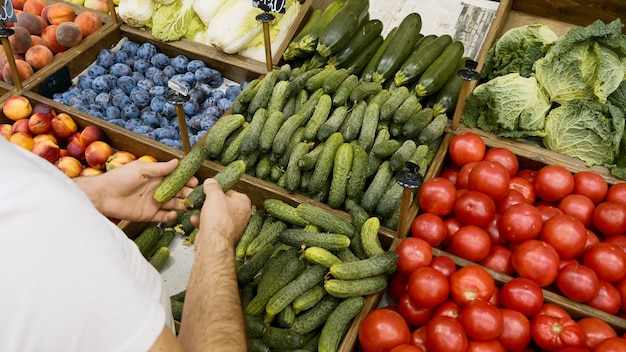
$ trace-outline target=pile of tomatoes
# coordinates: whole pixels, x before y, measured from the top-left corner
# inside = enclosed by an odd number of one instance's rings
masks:
[[[413,222],[410,236],[394,248],[399,255],[398,270],[391,278],[388,293],[396,305],[371,311],[360,325],[359,342],[364,351],[433,351],[626,351],[626,340],[599,318],[589,317],[575,321],[563,308],[544,302],[542,289],[555,291],[573,300],[615,315],[626,316],[626,182],[610,185],[598,174],[589,170],[572,173],[560,165],[546,165],[533,169],[521,168],[517,156],[506,148],[488,148],[478,134],[464,132],[451,138],[448,151],[449,163],[440,176],[426,181],[418,191],[420,213]],[[450,257],[432,255],[433,246],[478,264],[457,268]],[[498,287],[484,266],[512,277],[505,285]]]

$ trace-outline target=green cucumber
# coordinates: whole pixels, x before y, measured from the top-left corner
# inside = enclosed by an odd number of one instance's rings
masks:
[[[306,154],[301,157],[298,161],[298,167],[303,171],[308,171],[313,169],[321,152],[323,148],[323,143],[319,143],[311,150]]]
[[[325,283],[325,290],[331,295],[335,297],[342,298],[359,297],[381,292],[387,287],[387,280],[385,276],[380,275],[365,278],[352,280],[334,279],[327,280]]]
[[[331,251],[346,248],[348,248],[350,244],[350,238],[343,234],[323,232],[311,232],[300,229],[287,229],[280,232],[279,239],[282,243],[293,246],[297,248],[320,247]]]
[[[343,261],[330,251],[326,249],[319,247],[307,247],[304,253],[305,258],[312,263],[321,265],[330,268],[334,264],[343,262]]]
[[[349,75],[350,77],[350,72],[345,68],[341,68],[327,78],[324,83],[322,88],[326,94],[334,94],[337,89],[345,80]]]
[[[372,155],[380,159],[386,159],[392,156],[402,145],[397,139],[388,139],[390,140],[381,141],[380,143],[376,143],[372,148],[370,152]]]
[[[304,337],[300,334],[296,332],[291,329],[280,328],[272,326],[268,326],[265,331],[263,335],[262,340],[266,345],[273,349],[277,349],[292,350],[299,348],[304,342]]]
[[[389,161],[386,160],[381,163],[372,180],[365,191],[361,199],[361,205],[367,212],[373,212],[378,202],[384,194],[387,185],[389,181],[393,176]]]
[[[409,94],[405,100],[402,103],[396,110],[393,115],[393,122],[400,124],[402,124],[409,120],[413,116],[422,109],[422,107],[417,96],[414,94]]]
[[[290,82],[286,80],[281,80],[276,83],[272,91],[271,97],[267,104],[267,111],[269,112],[278,111],[282,111],[287,101],[287,97],[285,93],[286,89]]]
[[[346,195],[347,184],[350,174],[353,158],[353,149],[351,144],[347,143],[343,143],[337,150],[334,158],[332,176],[327,203],[331,207],[336,209],[341,207],[345,201]]]
[[[232,140],[226,141],[227,145],[223,148],[222,153],[219,159],[219,163],[223,165],[227,165],[235,160],[239,157],[241,148],[241,144],[250,126],[249,122],[244,122],[242,126],[238,131],[234,132]]]
[[[402,196],[404,191],[404,187],[397,183],[393,177],[389,182],[390,183],[383,195],[380,202],[377,205],[374,211],[376,215],[387,218],[397,209],[400,207],[401,203]]]
[[[348,114],[348,109],[346,105],[342,105],[335,108],[330,114],[329,118],[319,127],[317,135],[317,139],[322,142],[327,140],[333,133],[337,132]]]
[[[304,140],[309,141],[315,141],[317,136],[318,130],[327,119],[330,114],[332,107],[332,98],[327,94],[323,94],[318,100],[312,115],[306,124],[303,136]]]
[[[246,166],[244,160],[234,160],[219,171],[213,177],[219,184],[223,192],[225,192],[236,184],[241,178],[246,171]],[[201,208],[206,197],[203,184],[198,184],[184,200],[185,206],[190,209],[197,209]]]
[[[182,315],[184,303],[183,302],[171,299],[170,302],[171,306],[172,316],[173,317],[175,321],[181,322],[182,320]]]
[[[240,151],[243,155],[248,155],[259,149],[259,139],[264,125],[269,115],[267,110],[263,108],[259,108],[254,114],[249,125],[247,132],[241,142]]]
[[[329,316],[322,329],[318,343],[318,352],[333,352],[338,350],[341,341],[348,330],[350,323],[365,306],[365,299],[362,297],[351,297],[342,301]]]
[[[285,115],[280,111],[275,111],[270,113],[262,129],[259,139],[258,143],[259,150],[264,153],[268,153],[272,150],[273,144],[275,137],[279,130],[285,120]]]
[[[443,135],[446,126],[448,121],[448,118],[446,114],[441,114],[434,117],[432,121],[425,127],[421,130],[417,137],[417,141],[422,144],[428,144],[435,140]]]
[[[299,216],[313,224],[327,231],[345,235],[351,238],[354,236],[355,232],[353,225],[347,220],[336,214],[335,212],[321,208],[312,204],[301,203],[295,208]]]
[[[255,255],[267,245],[272,246],[278,239],[280,234],[283,230],[287,228],[286,223],[280,220],[273,220],[268,217],[265,221],[259,233],[251,242],[248,247],[246,251],[246,255],[254,257]]]
[[[262,337],[266,329],[266,325],[260,317],[247,314],[245,314],[244,319],[246,326],[246,330],[248,338],[257,339]]]
[[[400,147],[389,157],[389,161],[392,172],[395,173],[405,168],[406,163],[417,148],[415,141],[409,139],[404,141]]]
[[[248,105],[253,98],[257,91],[260,87],[261,78],[257,78],[248,82],[248,83],[237,96],[233,101],[231,105],[232,110],[234,114],[243,114],[247,112]]]
[[[326,294],[323,284],[319,284],[306,291],[294,299],[291,306],[292,306],[296,314],[298,314],[303,311],[311,308],[323,299]]]
[[[360,199],[364,191],[367,179],[368,155],[366,151],[359,144],[352,144],[353,154],[350,172],[350,176],[347,181],[346,188],[346,195],[347,199]]]
[[[273,166],[271,161],[270,154],[265,154],[263,155],[262,155],[257,163],[255,170],[256,176],[257,177],[263,180],[267,180],[269,177],[272,167]]]
[[[350,96],[351,91],[359,84],[359,80],[358,76],[352,73],[338,86],[334,93],[332,97],[333,106],[336,107],[343,106],[348,100]]]
[[[204,144],[207,149],[207,158],[216,158],[220,156],[226,140],[231,134],[242,126],[245,121],[244,115],[240,114],[230,114],[220,117],[209,130],[206,135]]]
[[[379,104],[370,102],[367,105],[359,133],[358,140],[358,145],[362,147],[368,153],[374,143],[378,126],[380,115],[380,108]]]
[[[303,227],[309,224],[309,222],[300,216],[297,210],[297,208],[292,206],[281,200],[272,198],[268,198],[263,201],[263,206],[266,212],[271,215],[275,218],[288,223],[299,227]]]
[[[301,172],[299,166],[298,168],[298,163],[301,158],[309,152],[309,143],[305,142],[299,142],[294,148],[291,153],[285,172],[285,188],[290,192],[296,192],[300,185]]]
[[[448,45],[437,59],[431,63],[420,77],[415,87],[416,94],[421,97],[430,95],[436,93],[452,75],[456,73],[457,64],[463,55],[464,49],[463,43],[459,41],[454,41]]]
[[[306,334],[311,332],[322,326],[341,301],[337,298],[326,294],[317,304],[303,313],[296,316],[294,323],[292,325],[291,329],[302,334]]]
[[[393,90],[390,97],[380,107],[380,119],[384,121],[391,119],[399,107],[411,93],[406,86],[401,86]]]
[[[305,89],[305,87],[307,80],[323,70],[322,68],[315,68],[310,70],[303,72],[301,74],[289,81],[289,84],[285,90],[285,94],[288,98],[297,94],[301,91]]]
[[[364,100],[379,93],[383,88],[380,82],[361,82],[355,87],[354,87],[350,94],[350,100],[354,102],[358,102],[359,101]]]
[[[140,233],[134,240],[134,242],[137,246],[141,254],[146,258],[157,249],[156,245],[162,235],[162,231],[160,227],[156,224],[150,224],[140,232]]]
[[[319,72],[313,76],[309,78],[305,84],[305,89],[311,93],[318,90],[323,88],[324,83],[332,74],[336,72],[337,68],[331,65],[328,65]]]
[[[435,39],[413,51],[411,55],[406,60],[395,74],[394,83],[398,86],[402,86],[417,80],[420,76],[437,57],[439,57],[447,46],[452,42],[452,36],[445,34],[435,38]]]
[[[242,267],[239,268],[236,273],[239,286],[242,287],[249,283],[253,281],[254,277],[258,274],[261,269],[270,258],[274,250],[272,246],[267,243],[263,243],[259,248]]]
[[[154,191],[153,198],[158,202],[166,202],[177,194],[189,180],[200,168],[202,164],[207,158],[207,148],[203,145],[198,144],[187,154],[181,159],[172,172],[165,176]],[[243,115],[239,115],[239,116],[243,119]]]
[[[360,132],[366,110],[368,105],[365,100],[361,100],[353,105],[352,110],[348,114],[339,129],[339,132],[344,136],[344,142],[349,142],[353,140],[357,139]]]
[[[284,154],[288,147],[291,137],[297,129],[301,127],[306,121],[306,117],[297,113],[286,119],[280,127],[275,136],[274,140],[272,144],[272,151],[275,155],[279,156]]]
[[[290,328],[293,323],[295,319],[295,311],[292,305],[287,305],[282,311],[277,314],[275,322],[276,326],[282,328]]]
[[[313,194],[317,193],[323,190],[324,184],[328,179],[331,173],[333,166],[333,161],[337,150],[343,143],[343,136],[338,131],[329,136],[329,138],[325,141],[324,146],[319,156],[315,166],[311,180],[309,182],[309,186],[308,190]]]
[[[402,136],[408,138],[412,138],[417,137],[420,132],[432,121],[434,117],[432,108],[426,107],[416,113],[405,122],[402,126]]]
[[[379,237],[380,223],[380,218],[372,216],[364,223],[359,234],[364,251],[368,258],[372,257],[385,252],[381,245]]]
[[[267,108],[267,105],[271,97],[274,87],[278,80],[278,71],[274,70],[270,71],[263,77],[258,90],[250,102],[248,106],[248,113],[253,114],[260,108]]]
[[[391,95],[391,93],[389,89],[384,89],[377,93],[376,95],[372,96],[367,100],[367,104],[376,104],[380,107]]]
[[[324,277],[328,271],[326,267],[319,265],[310,265],[298,276],[285,286],[275,293],[266,305],[266,312],[272,315],[277,314],[293,302],[293,300],[301,294],[312,288],[324,280]]]
[[[247,248],[254,238],[257,237],[260,232],[261,228],[263,224],[265,213],[256,209],[256,208],[253,204],[252,209],[252,213],[248,221],[246,228],[238,241],[236,245],[235,252],[237,258],[243,259],[246,254]]]

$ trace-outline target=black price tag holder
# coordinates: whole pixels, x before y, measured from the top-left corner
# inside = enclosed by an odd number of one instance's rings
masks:
[[[272,70],[273,66],[271,50],[271,42],[269,25],[276,17],[270,12],[281,13],[285,13],[286,1],[284,0],[253,0],[252,5],[264,11],[264,12],[256,16],[256,20],[262,23],[263,27],[266,62],[266,67],[268,72]]]
[[[190,153],[191,148],[183,105],[190,100],[188,93],[187,87],[184,86],[173,80],[168,80],[168,86],[170,89],[166,97],[167,102],[175,105],[180,134],[184,152],[186,154]]]
[[[410,161],[408,161],[405,168],[396,174],[396,182],[403,187],[403,191],[400,208],[400,214],[396,232],[398,238],[402,238],[407,233],[408,229],[406,225],[407,223],[408,210],[413,192],[421,186],[423,182],[423,178],[421,174],[419,174],[419,169],[418,165]]]
[[[1,24],[0,31],[0,39],[4,48],[11,71],[15,87],[18,91],[22,89],[22,87],[12,49],[8,37],[14,34],[14,30],[10,28],[6,27],[6,22],[17,22],[15,11],[11,0],[4,0],[3,3],[2,8],[0,8],[0,20]]]

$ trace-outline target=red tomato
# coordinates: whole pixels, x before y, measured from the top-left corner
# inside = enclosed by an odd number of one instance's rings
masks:
[[[607,237],[602,241],[615,244],[620,247],[625,251],[626,251],[626,234],[624,235],[616,235]]]
[[[393,301],[397,304],[402,296],[407,290],[408,278],[397,270],[389,279],[389,286],[388,291],[389,295]]]
[[[570,259],[579,256],[584,250],[587,239],[587,234],[585,226],[577,219],[570,215],[564,214],[556,215],[545,221],[541,229],[540,239],[552,245],[561,259]]]
[[[574,178],[570,171],[564,167],[559,165],[547,165],[538,170],[538,171],[533,182],[534,187],[538,197],[548,202],[557,202],[573,191],[574,185]]]
[[[584,342],[584,336],[581,328],[574,320],[567,318],[560,318],[547,315],[540,315],[534,317],[531,321],[531,334],[534,342],[542,349],[550,351],[555,351],[570,347],[581,347]]]
[[[444,170],[440,173],[439,177],[446,179],[452,183],[456,187],[457,180],[459,169],[457,168],[449,168]]]
[[[612,201],[619,202],[625,204],[626,204],[626,182],[622,183],[618,183],[611,186],[609,188],[605,197],[605,201]]]
[[[542,219],[545,223],[548,219],[554,216],[559,214],[563,214],[561,210],[560,210],[555,206],[550,205],[546,204],[536,204],[536,208],[540,211],[542,215]]]
[[[498,340],[480,341],[474,340],[470,340],[468,344],[467,352],[503,352],[507,351],[503,347]]]
[[[555,249],[551,245],[546,242],[538,240],[528,240],[518,245],[513,252],[512,257],[512,264],[515,271],[519,276],[528,278],[536,282],[542,287],[548,286],[555,280],[558,273],[559,261],[559,257]]]
[[[482,228],[472,225],[465,225],[459,229],[451,239],[451,242],[449,248],[450,252],[463,258],[475,262],[479,262],[485,258],[489,253],[491,246],[491,241],[488,233]]]
[[[396,346],[403,344],[409,343],[410,339],[410,330],[404,318],[397,312],[387,309],[375,309],[366,315],[361,323],[358,336],[360,345],[365,352],[379,352],[387,351]]]
[[[510,242],[516,243],[520,243],[527,240],[536,238],[541,231],[543,224],[542,216],[540,210],[530,204],[525,203],[521,203],[512,206],[503,213],[501,215],[498,225],[498,229],[501,235]]]
[[[584,195],[576,194],[572,194],[565,196],[559,203],[557,208],[564,213],[573,216],[579,220],[585,227],[589,227],[590,224],[591,226],[595,205],[591,199]]]
[[[599,280],[599,290],[597,295],[590,300],[586,301],[585,303],[590,306],[608,313],[614,315],[618,313],[622,304],[622,298],[619,291],[617,287],[612,284],[602,280]]]
[[[447,228],[443,220],[440,216],[433,213],[426,213],[428,212],[417,215],[411,224],[411,233],[413,237],[416,237],[424,240],[432,246],[435,247],[439,246],[447,237]]]
[[[517,204],[528,204],[525,197],[518,191],[514,189],[509,188],[506,192],[503,198],[502,198],[496,202],[496,213],[501,214],[503,213],[510,207]]]
[[[503,327],[503,318],[499,308],[491,305],[485,301],[474,300],[470,302],[462,308],[459,318],[459,321],[463,327],[467,335],[471,339],[484,341],[494,339],[498,337],[502,331]]]
[[[500,214],[496,213],[493,218],[491,222],[486,226],[484,228],[490,236],[492,245],[499,245],[504,246],[508,244],[508,240],[499,232],[498,226],[501,216]]]
[[[621,299],[621,307],[620,307],[622,311],[626,311],[626,279],[616,282],[615,286],[617,289],[620,295]]]
[[[429,212],[441,216],[449,215],[454,209],[454,204],[457,197],[455,185],[447,179],[440,177],[435,177],[424,182],[418,191],[418,200],[421,212]]]
[[[424,308],[432,308],[447,300],[449,293],[449,286],[447,278],[440,272],[430,267],[422,267],[414,271],[410,276],[408,282],[408,294],[411,300],[416,306]]]
[[[430,264],[430,267],[438,271],[444,275],[448,279],[456,270],[456,265],[453,260],[453,259],[448,256],[443,255],[434,257],[433,258]]]
[[[570,318],[570,316],[568,312],[564,309],[563,308],[552,303],[544,303],[536,314],[533,315],[533,317],[540,315],[548,315],[561,318]]]
[[[496,307],[501,308],[501,307],[498,296],[499,294],[499,288],[496,286],[494,289],[494,291],[491,296],[487,302],[491,305]]]
[[[423,351],[425,350],[418,346],[410,344],[404,344],[395,347],[388,352],[425,352]]]
[[[597,345],[593,352],[621,352],[626,351],[626,339],[617,337],[612,337],[604,340]]]
[[[452,236],[457,232],[459,228],[463,226],[463,225],[456,217],[452,216],[444,219],[444,222],[447,228],[447,236],[442,245],[446,246],[449,245]]]
[[[466,334],[458,319],[448,317],[438,316],[432,318],[426,325],[426,336],[427,350],[432,351],[465,352],[468,345],[468,339]]]
[[[587,230],[587,238],[583,252],[588,248],[591,246],[596,244],[600,242],[600,240],[596,234],[592,231],[588,229]],[[626,247],[622,247],[622,248],[626,250]],[[607,239],[604,240],[607,241]]]
[[[472,170],[479,162],[480,161],[474,161],[466,164],[460,169],[457,175],[457,179],[456,186],[457,190],[466,189],[468,189],[469,185],[469,176]]]
[[[457,198],[454,209],[454,214],[458,220],[467,225],[474,225],[479,227],[483,227],[489,224],[489,222],[493,219],[495,212],[495,204],[492,198],[482,193],[474,191],[468,191]]]
[[[495,201],[502,199],[505,195],[509,187],[510,176],[507,169],[498,162],[490,160],[483,160],[473,167],[469,175],[468,182],[468,188],[471,190],[481,192],[489,196]]]
[[[583,264],[591,269],[597,274],[598,278],[612,283],[620,281],[626,277],[626,252],[614,244],[602,242],[588,248],[583,255]]]
[[[432,315],[433,309],[426,307],[421,307],[413,302],[410,297],[408,291],[400,299],[398,303],[398,311],[402,316],[410,327],[418,327],[424,325],[429,320]]]
[[[486,160],[490,160],[499,162],[502,165],[508,170],[510,177],[512,177],[517,173],[519,166],[519,162],[517,156],[511,151],[509,149],[503,148],[494,147],[487,150],[483,159]]]
[[[606,201],[597,205],[593,213],[593,219],[592,221],[594,226],[598,231],[607,236],[618,235],[626,233],[626,203],[621,203],[613,201]]]
[[[426,343],[426,327],[425,325],[423,326],[418,328],[413,331],[410,336],[410,342],[411,344],[421,348],[425,351],[427,350]]]
[[[509,188],[514,189],[521,193],[529,204],[534,204],[536,200],[536,193],[533,186],[532,182],[527,179],[519,176],[515,176],[510,179],[509,184]]]
[[[520,177],[525,179],[532,183],[533,183],[536,176],[537,172],[536,170],[526,169],[520,169],[515,175],[514,177]]]
[[[453,318],[458,318],[460,314],[461,309],[459,305],[454,302],[450,300],[447,300],[435,308],[434,312],[433,313],[433,317],[436,316],[445,316]]]
[[[581,328],[583,332],[584,338],[584,347],[592,351],[599,343],[608,338],[617,337],[615,330],[607,323],[599,318],[593,317],[586,317],[579,320],[578,323]]]
[[[560,269],[556,279],[556,284],[562,294],[571,299],[578,302],[584,302],[589,300],[596,296],[600,288],[599,282],[597,276],[594,271],[584,265],[576,264],[568,264]]]
[[[397,270],[399,272],[407,278],[415,270],[420,267],[424,267],[429,265],[433,257],[432,252],[432,247],[425,240],[415,237],[407,237],[402,240],[395,249],[395,251],[398,255]]]
[[[499,300],[504,308],[510,309],[518,311],[526,316],[531,316],[537,313],[542,306],[544,297],[541,287],[535,282],[527,278],[520,277],[516,277],[505,283],[500,290],[499,296]]]
[[[484,158],[486,151],[486,145],[480,136],[471,132],[463,132],[452,137],[449,144],[448,153],[453,163],[459,166],[463,166],[469,162],[482,160]]]
[[[490,250],[488,254],[480,263],[482,265],[493,270],[497,271],[510,276],[514,274],[511,258],[513,252],[508,248],[503,246],[497,245],[492,245]]]
[[[481,300],[485,301],[489,300],[495,289],[495,282],[489,273],[483,268],[477,265],[468,265],[461,268],[451,275],[449,281],[451,297],[455,303],[462,307],[471,301],[476,300]]]
[[[574,179],[574,186],[573,193],[587,196],[595,204],[599,204],[606,196],[608,189],[608,183],[598,173],[587,170],[577,172],[573,175]]]
[[[531,336],[529,319],[523,314],[515,310],[505,308],[501,308],[501,313],[503,317],[503,331],[497,339],[507,352],[522,352],[530,344]]]

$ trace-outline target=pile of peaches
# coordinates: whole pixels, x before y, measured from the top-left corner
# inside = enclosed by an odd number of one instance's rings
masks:
[[[4,116],[14,122],[0,124],[0,135],[11,142],[24,148],[54,164],[69,177],[96,175],[135,160],[154,162],[158,161],[153,156],[145,155],[139,157],[127,151],[115,150],[110,144],[105,141],[105,135],[99,127],[92,125],[79,129],[74,119],[69,115],[63,112],[57,112],[54,107],[44,103],[37,103],[32,105],[29,99],[23,96],[16,95],[8,98],[2,105],[2,112]]]
[[[17,21],[7,24],[13,29],[14,33],[8,37],[16,64],[19,79],[24,80],[49,63],[55,58],[70,48],[76,45],[103,25],[102,21],[95,12],[86,11],[77,13],[71,5],[63,2],[49,3],[45,0],[13,0],[13,6],[15,10]],[[0,78],[7,83],[14,84],[13,76],[4,51],[4,47],[0,47],[0,63],[1,73]]]

